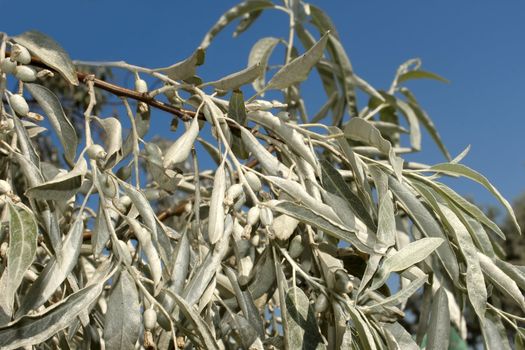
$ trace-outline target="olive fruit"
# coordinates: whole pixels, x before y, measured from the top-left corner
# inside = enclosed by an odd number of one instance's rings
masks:
[[[26,116],[29,112],[29,106],[23,96],[18,94],[14,94],[9,97],[9,102],[11,106],[16,113],[21,116]]]

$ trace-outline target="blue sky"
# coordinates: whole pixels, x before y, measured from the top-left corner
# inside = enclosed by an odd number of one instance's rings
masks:
[[[451,153],[455,156],[469,144],[473,147],[464,163],[485,174],[507,198],[513,199],[525,189],[525,138],[521,137],[525,129],[525,112],[521,105],[525,98],[525,49],[523,41],[525,30],[525,2],[514,0],[503,1],[464,1],[444,0],[429,2],[413,0],[385,1],[312,1],[323,8],[332,17],[357,73],[378,88],[387,88],[398,65],[410,58],[419,57],[423,60],[423,68],[438,73],[450,80],[450,85],[429,81],[416,81],[409,85],[434,121]],[[37,29],[53,37],[69,52],[73,59],[92,60],[126,60],[131,63],[151,67],[167,66],[186,57],[197,47],[207,30],[235,1],[147,1],[97,0],[85,1],[57,0],[37,3],[0,0],[3,15],[0,30],[15,35],[30,29]],[[231,37],[233,27],[220,34],[207,53],[207,63],[198,73],[208,81],[245,67],[249,50],[258,38],[265,36],[287,37],[287,18],[280,12],[265,13],[249,31],[236,39]],[[497,204],[481,186],[461,181],[454,187],[463,193],[473,195],[479,203]],[[415,159],[429,163],[441,162],[443,158],[430,139],[425,136],[422,153]],[[312,114],[323,101],[318,97],[315,80],[305,93]]]

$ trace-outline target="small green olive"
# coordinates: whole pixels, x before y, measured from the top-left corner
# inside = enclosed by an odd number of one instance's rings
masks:
[[[9,97],[10,106],[11,105],[13,109],[18,115],[22,116],[26,116],[29,112],[29,106],[23,96],[18,94],[14,94]]]
[[[32,82],[36,80],[37,76],[37,74],[35,70],[29,66],[19,65],[20,66],[16,66],[14,75],[15,74],[16,78],[24,82]]]
[[[157,314],[155,310],[150,308],[150,309],[145,310],[143,315],[144,319],[144,327],[146,330],[150,330],[154,329],[157,321]]]
[[[97,144],[92,144],[94,145],[89,146],[87,150],[87,154],[90,159],[99,160],[100,160],[104,159],[107,155],[107,153],[102,146]]]
[[[24,47],[18,44],[14,44],[11,50],[11,58],[18,62],[22,64],[27,64],[31,63],[31,56],[28,50]]]

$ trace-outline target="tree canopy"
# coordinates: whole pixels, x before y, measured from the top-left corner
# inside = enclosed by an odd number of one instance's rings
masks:
[[[388,90],[377,89],[355,72],[331,18],[318,7],[301,1],[249,0],[240,3],[223,14],[189,57],[168,67],[148,68],[125,62],[75,62],[55,40],[37,30],[1,38],[0,170],[1,220],[0,243],[0,348],[120,348],[291,349],[443,349],[483,343],[487,349],[523,348],[525,336],[523,325],[525,268],[507,261],[501,240],[506,233],[490,216],[442,181],[445,177],[465,178],[481,185],[498,200],[508,216],[508,225],[517,233],[521,231],[511,205],[483,175],[461,163],[469,149],[452,158],[434,124],[405,82],[415,79],[447,80],[422,68],[420,59],[411,59],[399,65]],[[205,81],[197,74],[217,33],[236,23],[235,35],[244,34],[264,11],[280,11],[289,15],[289,31],[281,37],[259,37],[247,55],[247,68],[213,81]],[[404,155],[420,151],[423,128],[443,153],[444,163],[431,165],[406,161]],[[314,72],[320,77],[325,104],[315,113],[309,113],[300,87]],[[172,138],[161,139],[154,136],[157,112],[171,116]],[[285,49],[279,65],[272,65],[279,45]],[[132,75],[133,85],[121,77]]]

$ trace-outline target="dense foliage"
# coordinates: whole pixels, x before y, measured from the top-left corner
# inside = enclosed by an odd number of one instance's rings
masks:
[[[452,160],[433,123],[404,82],[413,79],[445,80],[437,75],[423,70],[417,58],[400,65],[388,90],[377,90],[354,72],[331,19],[320,8],[295,0],[277,4],[269,0],[253,0],[241,3],[222,15],[190,57],[169,67],[152,69],[119,62],[73,62],[56,41],[36,31],[1,38],[0,94],[0,191],[1,197],[0,266],[0,348],[143,348],[267,349],[274,348],[337,349],[447,349],[450,344],[484,344],[487,349],[523,348],[525,333],[523,326],[525,268],[505,262],[504,250],[496,237],[504,238],[504,232],[485,213],[441,181],[444,176],[463,177],[479,183],[493,194],[508,213],[510,227],[520,231],[510,204],[484,176],[460,163],[467,150]],[[283,38],[266,37],[256,41],[248,57],[248,68],[214,81],[204,81],[195,74],[216,34],[238,19],[235,36],[245,32],[263,11],[282,11],[290,17],[290,32]],[[421,128],[425,128],[443,153],[446,162],[432,166],[403,160],[403,155],[421,150]],[[320,78],[326,102],[316,114],[308,114],[300,87],[314,69]],[[172,115],[173,137],[165,141],[154,137],[159,114]],[[134,74],[133,88],[109,81],[125,72]],[[276,46],[285,46],[285,56],[277,67],[269,64]],[[261,99],[276,92],[282,92],[282,101]],[[513,305],[511,313],[502,308],[504,303]]]

